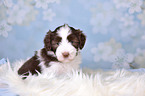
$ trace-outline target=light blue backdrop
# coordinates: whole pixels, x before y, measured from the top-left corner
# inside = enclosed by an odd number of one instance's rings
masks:
[[[87,41],[85,46],[82,52],[83,56],[83,62],[82,67],[97,68],[136,68],[145,67],[144,63],[145,61],[145,43],[144,45],[145,39],[145,1],[141,0],[1,0],[0,3],[0,59],[4,58],[8,58],[12,62],[21,59],[25,59],[32,56],[35,50],[37,50],[43,47],[43,39],[46,33],[49,29],[53,30],[57,27],[66,23],[75,28],[81,29],[87,36]]]
[[[43,47],[43,39],[46,33],[49,29],[53,30],[57,27],[66,23],[75,28],[81,29],[87,36],[87,41],[85,46],[82,52],[83,62],[80,67],[85,67],[95,69],[99,68],[110,69],[115,68],[113,69],[122,68],[138,68],[145,67],[145,0],[0,0],[0,59],[4,58],[8,58],[12,62],[17,61],[15,60],[25,59],[32,56],[35,51]],[[8,96],[8,94],[4,94],[5,91],[1,90],[0,91],[0,96]]]

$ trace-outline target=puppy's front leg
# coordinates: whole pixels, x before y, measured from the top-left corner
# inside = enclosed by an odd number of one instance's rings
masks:
[[[29,71],[32,75],[35,74],[39,74],[36,72],[41,72],[41,70],[40,66],[38,66],[40,62],[37,57],[36,55],[34,56],[27,61],[22,65],[18,71],[18,74],[21,75],[27,75],[25,76],[29,75]]]

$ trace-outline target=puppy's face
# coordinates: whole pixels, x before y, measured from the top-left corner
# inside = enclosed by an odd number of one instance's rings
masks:
[[[68,26],[68,25],[65,25],[61,26],[55,29],[53,32],[51,31],[48,32],[44,40],[45,48],[48,51],[53,51],[56,56],[56,58],[59,60],[57,61],[64,62],[69,62],[73,60],[77,54],[78,51],[83,48],[86,40],[86,36],[82,33],[82,31],[74,29],[74,28]]]

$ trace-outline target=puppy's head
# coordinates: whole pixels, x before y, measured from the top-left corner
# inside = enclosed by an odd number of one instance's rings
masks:
[[[75,57],[76,56],[77,56],[78,51],[82,49],[84,46],[86,40],[86,36],[78,29],[74,29],[74,28],[69,26],[65,24],[65,25],[57,27],[53,32],[49,30],[49,31],[45,37],[44,42],[44,46],[47,51],[53,51],[56,56],[56,59],[57,57],[58,61],[63,62],[68,62],[72,61]]]

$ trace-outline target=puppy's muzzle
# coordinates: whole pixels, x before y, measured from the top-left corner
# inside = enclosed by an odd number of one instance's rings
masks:
[[[63,52],[62,54],[64,58],[70,57],[68,56],[70,55],[69,52]]]

